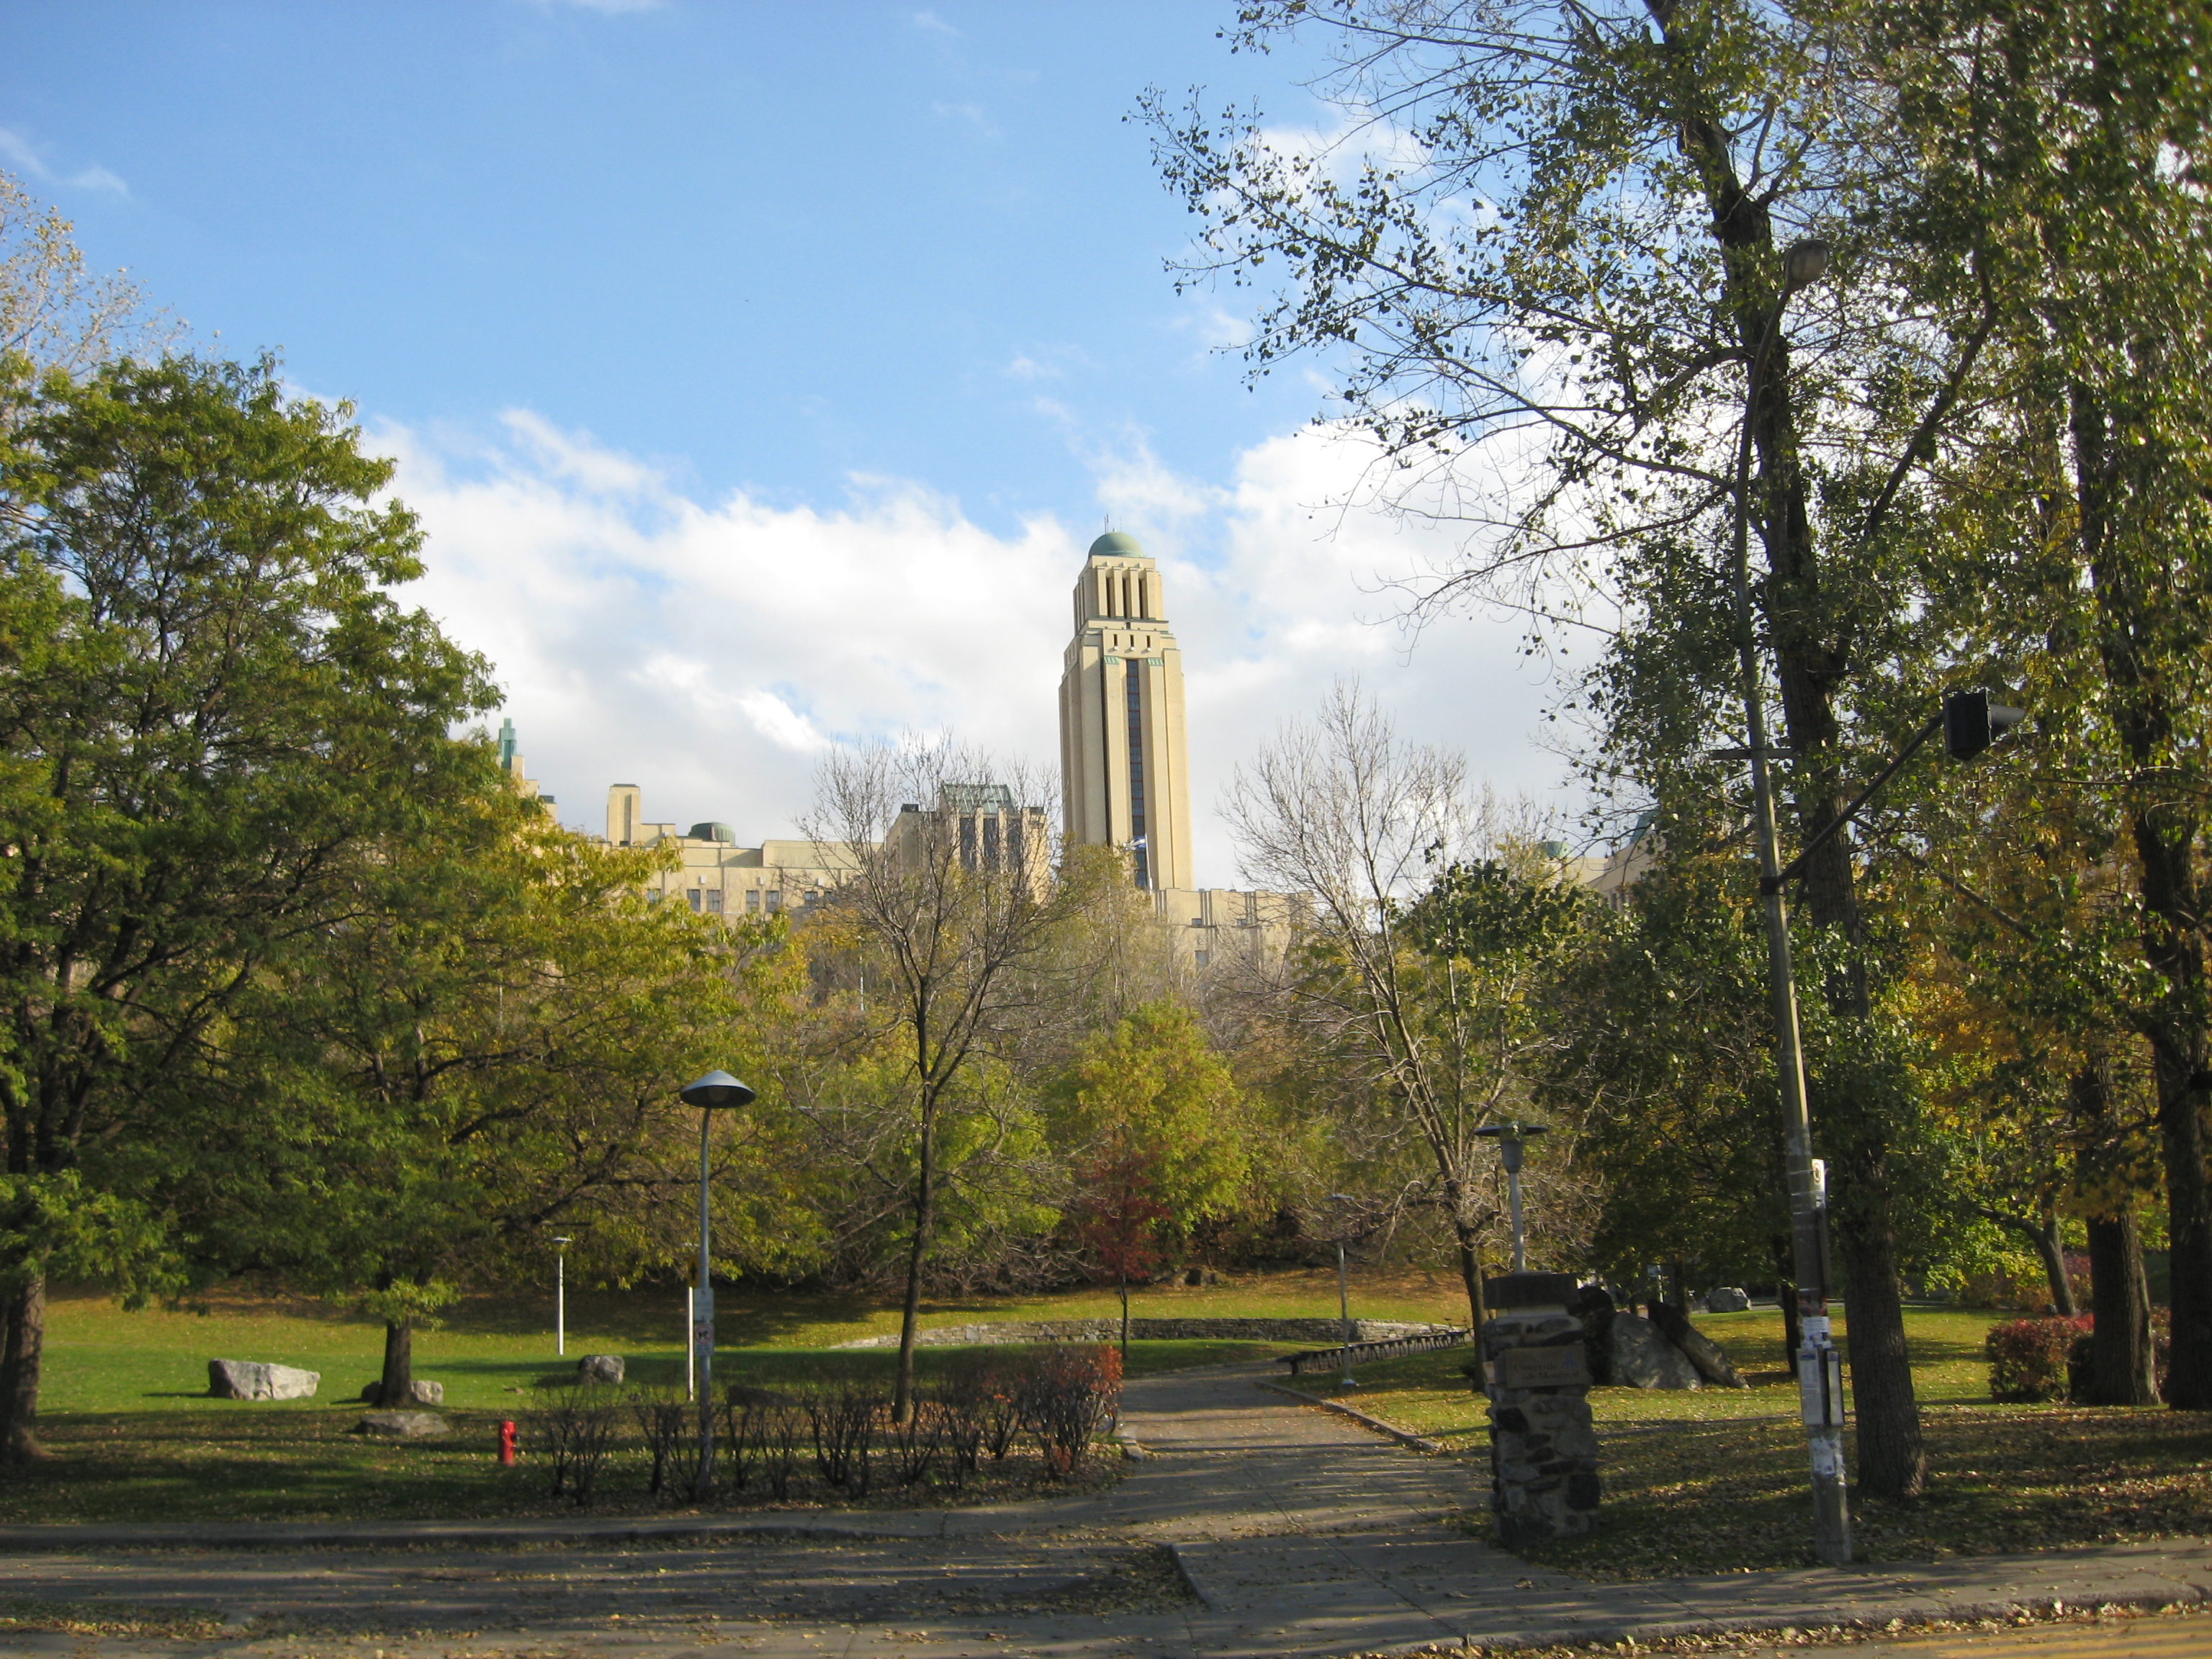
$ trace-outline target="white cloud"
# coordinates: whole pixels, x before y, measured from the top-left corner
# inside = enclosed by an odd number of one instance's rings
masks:
[[[72,173],[60,173],[48,164],[38,146],[13,130],[0,128],[0,154],[38,182],[50,185],[63,185],[129,195],[128,186],[121,178],[106,167],[94,164]]]
[[[379,445],[400,459],[398,493],[423,519],[429,573],[410,592],[495,664],[532,773],[558,798],[563,821],[598,829],[609,783],[637,782],[653,820],[728,820],[745,841],[789,833],[825,746],[864,737],[947,728],[994,751],[1048,763],[1057,756],[1056,694],[1074,578],[1092,531],[1044,516],[997,534],[972,523],[955,501],[908,480],[857,479],[841,505],[777,507],[741,492],[714,504],[688,500],[659,471],[526,413],[514,413],[496,445],[474,450],[400,427],[380,429]],[[1364,472],[1368,453],[1322,430],[1306,430],[1256,446],[1218,486],[1178,477],[1134,435],[1093,457],[1098,505],[1162,561],[1169,612],[1184,653],[1200,879],[1232,884],[1235,857],[1212,809],[1231,772],[1288,717],[1310,713],[1333,678],[1358,673],[1411,735],[1467,749],[1478,769],[1504,787],[1551,787],[1560,769],[1528,741],[1549,693],[1514,653],[1515,624],[1477,621],[1439,625],[1409,653],[1380,581],[1444,555],[1447,538],[1370,514],[1332,512]]]
[[[911,14],[909,21],[913,27],[921,31],[957,37],[963,32],[926,9]]]

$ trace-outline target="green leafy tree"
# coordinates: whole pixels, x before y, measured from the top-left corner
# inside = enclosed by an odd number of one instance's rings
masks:
[[[416,526],[402,507],[374,504],[392,467],[362,455],[347,410],[283,398],[274,365],[185,360],[110,366],[81,381],[16,382],[0,466],[0,1080],[6,1182],[0,1234],[5,1343],[0,1352],[0,1443],[11,1458],[34,1455],[46,1274],[100,1257],[127,1289],[175,1282],[192,1244],[191,1223],[160,1197],[204,1123],[199,1055],[259,975],[351,912],[361,863],[374,847],[479,787],[484,756],[447,732],[493,701],[480,664],[387,592],[419,574]]]

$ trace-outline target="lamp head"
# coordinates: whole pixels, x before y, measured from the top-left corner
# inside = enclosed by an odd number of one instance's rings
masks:
[[[752,1103],[757,1097],[753,1090],[725,1071],[717,1070],[709,1073],[680,1091],[680,1098],[687,1104],[704,1109],[714,1109],[741,1107]]]
[[[1832,252],[1830,245],[1818,239],[1805,239],[1796,242],[1788,248],[1784,256],[1784,270],[1786,287],[1795,292],[1815,284],[1822,279],[1828,266]]]
[[[1509,1173],[1517,1173],[1522,1166],[1522,1153],[1525,1142],[1529,1139],[1547,1132],[1548,1125],[1510,1121],[1505,1122],[1484,1126],[1474,1130],[1478,1136],[1495,1139],[1498,1141],[1503,1164]]]

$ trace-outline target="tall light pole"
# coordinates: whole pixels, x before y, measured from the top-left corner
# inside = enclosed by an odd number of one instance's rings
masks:
[[[1784,290],[1763,326],[1751,366],[1738,455],[1733,536],[1734,598],[1753,794],[1754,828],[1769,961],[1770,989],[1784,1118],[1784,1142],[1801,1333],[1797,1362],[1802,1420],[1808,1433],[1814,1499],[1815,1555],[1826,1565],[1847,1565],[1853,1555],[1841,1440],[1843,1410],[1839,1354],[1833,1343],[1827,1303],[1825,1173],[1812,1158],[1809,1118],[1774,807],[1762,688],[1752,609],[1748,552],[1751,459],[1765,369],[1784,312],[1794,294],[1821,279],[1831,252],[1824,242],[1803,240],[1785,252]]]
[[[698,1462],[694,1484],[695,1496],[702,1500],[711,1494],[713,1464],[713,1419],[712,1363],[714,1343],[714,1303],[710,1278],[710,1244],[708,1131],[714,1110],[749,1106],[757,1097],[754,1091],[725,1071],[717,1070],[707,1074],[679,1091],[682,1101],[702,1110],[698,1194],[699,1212],[697,1287],[694,1298],[691,1344],[696,1360],[699,1413]]]
[[[1355,1384],[1352,1373],[1349,1351],[1353,1340],[1353,1328],[1349,1316],[1346,1241],[1344,1232],[1346,1211],[1340,1211],[1336,1243],[1340,1283],[1340,1387],[1350,1388]],[[1355,1196],[1342,1193],[1333,1193],[1328,1195],[1331,1202],[1347,1206],[1358,1203]]]
[[[568,1237],[556,1237],[553,1240],[558,1249],[556,1254],[556,1356],[565,1357],[565,1249],[574,1240]]]
[[[1502,1163],[1508,1177],[1512,1239],[1513,1272],[1526,1272],[1525,1234],[1520,1180],[1526,1140],[1547,1131],[1547,1126],[1513,1121],[1477,1128],[1476,1135],[1498,1139]]]

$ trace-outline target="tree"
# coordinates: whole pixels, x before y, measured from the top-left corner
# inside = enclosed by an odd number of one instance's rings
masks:
[[[1941,286],[1861,227],[1908,166],[1856,6],[1492,5],[1474,0],[1253,0],[1240,9],[1240,45],[1301,27],[1323,33],[1340,54],[1321,89],[1345,116],[1337,144],[1283,144],[1255,112],[1214,118],[1146,100],[1164,175],[1205,226],[1185,280],[1276,281],[1247,353],[1256,374],[1302,352],[1328,359],[1347,420],[1376,447],[1372,497],[1464,532],[1462,556],[1413,583],[1418,610],[1498,604],[1528,613],[1539,649],[1596,617],[1620,620],[1583,701],[1601,730],[1594,775],[1656,795],[1717,740],[1742,742],[1737,630],[1720,559],[1737,500],[1736,435],[1747,421],[1755,463],[1745,499],[1759,550],[1754,662],[1779,696],[1799,834],[1816,839],[1849,799],[1853,679],[1902,616],[1893,524],[1990,337],[1990,314],[1971,283]],[[1837,1237],[1850,1288],[1861,1485],[1884,1497],[1917,1493],[1926,1472],[1900,1316],[1892,1178],[1913,1107],[1890,1087],[1904,1073],[1894,1056],[1858,1064],[1875,989],[1848,836],[1835,836],[1807,865],[1804,910],[1832,944],[1820,990],[1844,1040],[1813,1078],[1814,1116],[1837,1176]],[[1816,231],[1835,243],[1843,280],[1804,300],[1813,350],[1779,324],[1784,242]],[[1755,405],[1745,410],[1747,369],[1764,357]]]
[[[1438,965],[1423,953],[1423,931],[1408,921],[1408,908],[1470,839],[1462,760],[1434,748],[1405,744],[1353,685],[1339,683],[1311,725],[1291,726],[1248,768],[1239,768],[1224,805],[1245,877],[1257,887],[1304,895],[1312,907],[1289,998],[1316,1052],[1343,1069],[1340,1083],[1372,1090],[1416,1129],[1434,1171],[1429,1197],[1451,1229],[1473,1322],[1483,1321],[1480,1243],[1498,1213],[1485,1174],[1489,1155],[1475,1133],[1516,1081],[1510,1066],[1493,1066],[1466,1032],[1451,997],[1434,995]]]
[[[894,1413],[902,1422],[911,1411],[919,1301],[943,1197],[942,1134],[966,1103],[984,1093],[994,1048],[1006,1042],[1011,1027],[1042,1000],[1029,974],[1069,902],[1052,880],[1052,849],[1042,811],[1026,804],[1037,787],[1017,769],[1002,783],[990,758],[943,741],[833,750],[818,772],[817,801],[800,825],[805,835],[844,849],[852,871],[832,900],[880,969],[882,990],[872,994],[872,1031],[884,1041],[888,1064],[878,1078],[885,1105],[896,1102],[910,1132],[911,1169],[902,1183],[908,1220]]]
[[[1117,1150],[1077,1166],[1077,1194],[1071,1206],[1077,1240],[1085,1257],[1116,1281],[1121,1309],[1121,1351],[1126,1366],[1129,1329],[1128,1285],[1132,1279],[1146,1279],[1163,1264],[1159,1233],[1176,1218],[1170,1208],[1158,1199],[1152,1158],[1139,1150]]]
[[[487,753],[488,794],[362,863],[353,912],[262,981],[238,1007],[229,1067],[254,1086],[242,1103],[238,1191],[222,1233],[235,1261],[283,1269],[290,1278],[352,1299],[386,1322],[385,1399],[407,1398],[414,1329],[471,1279],[481,1282],[541,1262],[552,1230],[576,1234],[575,1267],[610,1277],[682,1265],[691,1246],[694,1121],[675,1096],[681,1081],[718,1063],[763,1078],[762,1017],[794,979],[780,919],[722,921],[646,900],[643,889],[662,855],[592,843],[563,830],[495,771]],[[726,1261],[777,1256],[764,1239],[803,1237],[790,1206],[749,1180],[747,1197],[768,1200],[769,1216],[749,1215],[725,1171],[717,1241]],[[775,1090],[765,1083],[751,1127],[776,1114]],[[731,1146],[738,1132],[725,1129],[724,1161],[749,1164]]]
[[[49,206],[44,211],[13,176],[0,171],[0,361],[14,358],[39,374],[56,369],[79,375],[109,357],[144,353],[168,343],[175,333],[162,317],[145,313],[142,292],[119,272],[101,279],[87,275],[83,256],[70,238],[71,224]],[[9,412],[12,400],[0,399],[0,416]]]
[[[190,1227],[153,1201],[173,1157],[191,1146],[204,1101],[195,1073],[203,1044],[270,963],[349,913],[360,860],[377,842],[472,789],[484,769],[480,750],[447,733],[495,700],[480,664],[386,591],[420,573],[414,520],[398,505],[371,506],[392,468],[361,454],[348,410],[283,398],[275,367],[183,359],[109,365],[79,384],[58,377],[23,388],[0,456],[0,1127],[5,1127],[6,1190],[0,1196],[0,1281],[7,1328],[0,1364],[0,1441],[9,1457],[34,1456],[46,1276],[58,1262],[82,1262],[88,1231],[110,1240],[109,1273],[141,1287],[180,1272]]]

